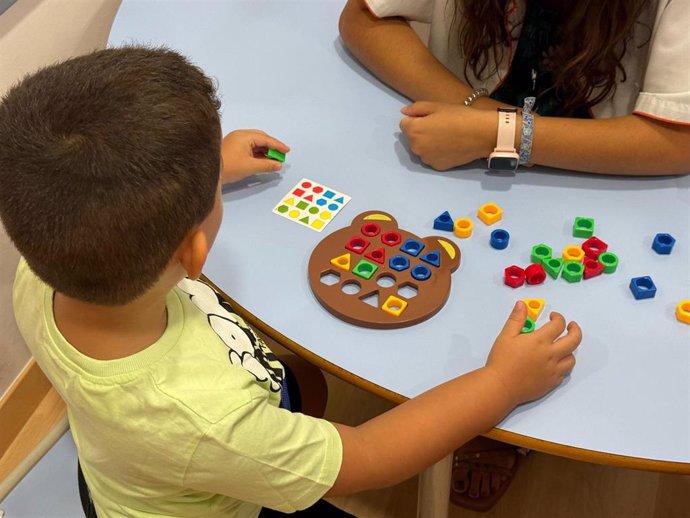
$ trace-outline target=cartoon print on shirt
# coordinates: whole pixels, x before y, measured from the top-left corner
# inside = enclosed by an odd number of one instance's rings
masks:
[[[283,373],[281,367],[274,367],[270,362],[278,359],[242,318],[232,312],[230,305],[225,301],[209,286],[203,282],[184,279],[176,286],[190,296],[190,300],[207,316],[210,326],[229,349],[229,357],[231,364],[241,367],[254,375],[258,382],[268,382],[271,392],[280,392]]]

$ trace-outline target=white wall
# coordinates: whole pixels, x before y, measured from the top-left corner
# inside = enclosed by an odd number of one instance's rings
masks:
[[[25,75],[43,66],[94,50],[105,47],[112,23],[121,0],[19,0],[0,16],[0,95]],[[4,231],[0,225],[0,395],[4,393],[31,356],[17,331],[12,312],[11,291],[18,255]]]

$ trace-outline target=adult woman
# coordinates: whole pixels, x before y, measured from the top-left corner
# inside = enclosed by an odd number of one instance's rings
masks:
[[[496,107],[515,106],[522,109],[525,97],[537,98],[532,133],[524,136],[521,111],[517,113],[514,137],[515,151],[521,149],[521,161],[585,172],[639,175],[685,174],[690,171],[690,74],[686,63],[690,48],[690,2],[678,0],[490,0],[349,0],[340,18],[340,33],[349,50],[380,79],[417,102],[403,109],[402,129],[409,139],[412,151],[435,169],[448,169],[491,154],[497,143]],[[408,24],[411,19],[432,23],[428,49]],[[481,96],[484,88],[491,96]]]

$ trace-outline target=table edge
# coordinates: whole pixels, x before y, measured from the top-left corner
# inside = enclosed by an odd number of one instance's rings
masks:
[[[616,467],[674,474],[690,475],[690,463],[666,461],[621,455],[585,449],[530,437],[494,427],[481,435],[516,446],[574,460]],[[310,351],[279,332],[251,313],[202,273],[201,279],[210,285],[229,302],[234,312],[255,328],[279,344],[322,370],[372,394],[398,404],[405,402],[408,398],[348,371]]]

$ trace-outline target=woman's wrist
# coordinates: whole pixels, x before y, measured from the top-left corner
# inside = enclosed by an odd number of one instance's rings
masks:
[[[500,103],[488,96],[483,96],[476,99],[472,104],[472,108],[483,110],[487,110],[494,111],[499,107],[505,105]]]

